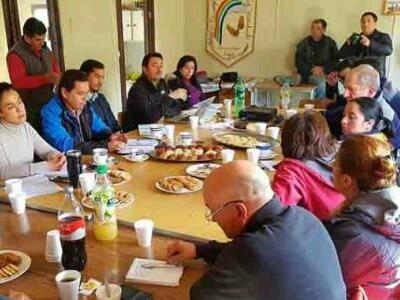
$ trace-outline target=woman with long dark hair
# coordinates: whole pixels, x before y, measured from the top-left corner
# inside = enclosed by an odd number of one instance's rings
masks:
[[[379,103],[374,99],[366,97],[360,97],[347,102],[341,123],[343,136],[344,138],[349,135],[360,134],[372,135],[383,140],[387,140],[394,137],[394,132],[391,121],[384,117],[382,109]]]
[[[198,103],[202,100],[203,93],[199,82],[196,75],[197,71],[197,62],[194,57],[189,55],[185,55],[179,59],[176,70],[173,74],[176,77],[171,79],[168,81],[169,89],[173,91],[179,88],[183,88],[187,90],[187,101],[183,104],[185,109],[189,108]]]

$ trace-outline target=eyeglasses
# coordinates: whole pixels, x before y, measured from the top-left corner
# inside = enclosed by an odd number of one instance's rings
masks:
[[[243,201],[241,200],[233,200],[235,201],[230,201],[224,204],[220,207],[214,210],[213,211],[207,208],[206,210],[205,217],[207,221],[212,222],[213,222],[214,216],[223,210],[224,208],[233,203],[243,203]]]

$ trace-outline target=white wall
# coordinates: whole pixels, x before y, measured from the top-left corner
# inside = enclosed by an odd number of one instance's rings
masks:
[[[121,88],[119,71],[118,44],[117,25],[115,0],[61,0],[59,3],[61,27],[64,49],[64,55],[66,68],[79,68],[83,61],[90,58],[97,59],[105,64],[106,77],[103,90],[115,114],[122,110],[121,95]]]
[[[206,3],[202,0],[154,0],[155,39],[155,46],[156,50],[162,53],[164,57],[164,70],[167,72],[172,72],[175,70],[176,64],[180,57],[185,54],[185,26],[190,25],[185,23],[185,9],[187,4],[188,4],[200,1]],[[193,29],[197,31],[199,29]]]
[[[340,47],[346,38],[354,31],[359,31],[359,19],[362,12],[371,10],[377,13],[379,17],[379,29],[390,34],[394,38],[395,50],[391,58],[390,77],[400,83],[400,20],[392,29],[394,17],[381,15],[382,1],[378,0],[364,0],[360,1],[338,0],[333,1],[327,0],[316,1],[304,0],[257,0],[257,8],[255,45],[253,53],[228,69],[207,53],[205,49],[207,1],[199,0],[193,0],[184,2],[184,25],[185,29],[184,36],[184,51],[197,57],[202,68],[213,74],[218,74],[227,70],[235,70],[250,76],[271,77],[283,72],[290,72],[294,70],[294,54],[296,43],[309,33],[309,23],[315,18],[325,18],[328,23],[328,34],[335,39]],[[175,52],[171,57],[176,58]]]

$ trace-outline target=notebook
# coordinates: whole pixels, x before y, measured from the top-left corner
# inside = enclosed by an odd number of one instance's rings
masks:
[[[168,286],[179,286],[179,282],[181,277],[183,273],[183,266],[177,266],[169,265],[164,261],[147,259],[143,259],[135,258],[126,276],[126,282]],[[147,268],[144,266],[153,266],[153,268]]]

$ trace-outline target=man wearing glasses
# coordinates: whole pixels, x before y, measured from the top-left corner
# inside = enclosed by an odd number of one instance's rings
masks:
[[[236,161],[218,168],[205,181],[203,196],[207,209],[206,218],[218,224],[224,232],[232,241],[224,244],[213,241],[206,244],[197,245],[181,241],[176,241],[166,246],[170,264],[201,257],[208,263],[213,264],[200,280],[193,285],[190,293],[191,299],[279,299],[283,300],[310,299],[316,300],[321,299],[345,299],[345,289],[337,256],[332,241],[321,223],[311,213],[294,206],[283,206],[272,190],[267,175],[257,166],[247,161]]]

